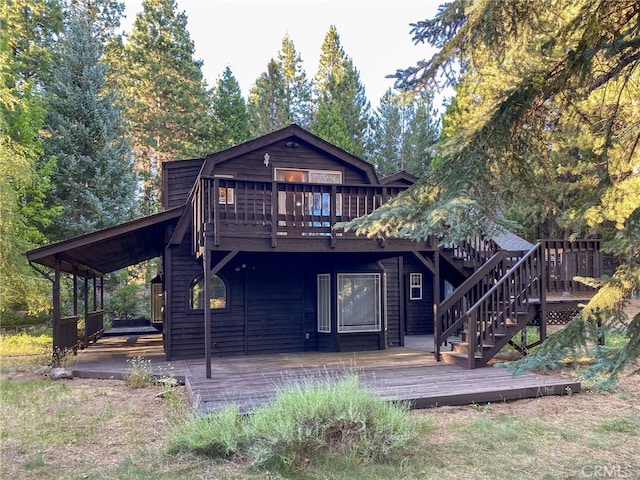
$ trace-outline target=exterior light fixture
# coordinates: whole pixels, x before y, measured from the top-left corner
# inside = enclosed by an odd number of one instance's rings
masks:
[[[268,167],[270,162],[270,157],[269,153],[265,153],[264,155],[264,159],[263,164],[264,162],[265,167]]]

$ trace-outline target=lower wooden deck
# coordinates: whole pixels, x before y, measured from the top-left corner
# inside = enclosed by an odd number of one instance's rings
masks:
[[[358,374],[363,385],[389,401],[408,401],[413,408],[425,408],[449,405],[495,402],[580,392],[580,384],[574,380],[557,376],[528,373],[515,376],[505,368],[487,367],[472,370],[436,362],[428,348],[416,345],[412,348],[400,347],[379,351],[347,353],[304,353],[216,358],[212,359],[212,379],[205,378],[205,360],[167,362],[163,360],[160,335],[103,338],[77,355],[73,369],[76,376],[101,378],[123,378],[130,367],[132,358],[139,357],[150,360],[154,373],[159,376],[171,375],[185,383],[192,401],[200,412],[216,410],[230,404],[237,404],[242,412],[246,412],[272,399],[277,393],[293,382],[325,381],[353,372]]]

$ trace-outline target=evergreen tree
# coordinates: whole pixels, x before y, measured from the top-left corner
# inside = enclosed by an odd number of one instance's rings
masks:
[[[133,212],[135,185],[131,152],[125,133],[121,111],[115,107],[115,94],[106,83],[107,68],[101,61],[104,48],[98,13],[79,3],[70,7],[68,25],[61,43],[59,67],[55,70],[53,81],[49,89],[50,100],[46,124],[50,134],[45,143],[45,154],[57,161],[52,176],[52,190],[48,198],[49,204],[62,206],[63,214],[52,224],[50,238],[62,239],[113,225],[132,218]]]
[[[248,113],[251,135],[257,137],[271,132],[278,129],[282,128],[290,123],[290,119],[286,95],[286,83],[279,63],[272,59],[267,66],[267,72],[262,73],[251,90],[248,99]]]
[[[637,247],[640,236],[640,113],[637,98],[640,34],[640,4],[635,1],[594,1],[548,0],[541,4],[521,0],[509,2],[457,0],[443,6],[435,18],[415,23],[414,42],[428,42],[441,48],[436,55],[412,68],[397,71],[397,86],[420,91],[441,86],[443,81],[456,86],[456,98],[446,114],[437,160],[432,163],[433,175],[411,192],[401,196],[371,216],[350,225],[364,233],[399,231],[418,239],[430,234],[443,235],[450,242],[478,233],[492,233],[492,229],[505,213],[528,225],[526,231],[538,233],[558,232],[568,236],[601,235],[606,249],[623,263],[576,318],[575,323],[543,346],[536,355],[527,357],[526,365],[542,365],[596,341],[599,323],[623,330],[629,339],[625,346],[614,350],[599,349],[596,367],[614,375],[640,355],[640,316],[627,320],[619,314],[632,291],[640,288],[640,252]]]
[[[282,47],[278,54],[278,60],[270,60],[266,71],[259,77],[251,91],[248,102],[248,106],[252,135],[259,136],[294,123],[306,128],[310,126],[312,111],[311,86],[302,67],[302,60],[289,36],[285,36],[282,41]]]
[[[388,89],[380,100],[380,104],[373,116],[372,122],[373,140],[372,144],[373,149],[369,156],[369,161],[374,165],[379,176],[387,176],[398,172],[403,169],[402,160],[402,147],[405,128],[404,117],[400,104],[399,97],[395,96],[392,90]]]
[[[435,149],[440,133],[440,124],[439,115],[433,107],[432,95],[423,95],[412,101],[406,108],[408,124],[403,138],[402,155],[402,169],[419,177],[427,176],[430,171],[430,167],[435,155]]]
[[[247,108],[239,84],[235,78],[230,68],[227,66],[222,76],[218,80],[215,88],[212,94],[212,108],[217,127],[217,134],[214,145],[217,149],[228,148],[246,141],[250,138],[249,119]]]
[[[194,59],[194,45],[187,30],[187,18],[184,12],[177,13],[175,0],[143,0],[143,10],[137,16],[123,54],[124,68],[119,67],[130,134],[136,160],[136,167],[141,183],[143,210],[149,214],[159,209],[161,162],[166,161],[201,156],[210,150],[212,127],[209,112],[210,100],[201,70],[202,63]]]
[[[293,42],[287,34],[283,39],[281,49],[278,53],[278,60],[282,70],[286,84],[286,105],[288,106],[289,118],[287,123],[295,123],[304,128],[309,128],[312,118],[313,110],[312,91],[311,83],[307,78],[306,73],[302,66],[302,57],[296,50]]]
[[[353,65],[351,58],[346,55],[341,45],[339,36],[335,26],[331,26],[322,45],[319,67],[314,82],[316,109],[315,117],[311,125],[311,131],[322,138],[340,147],[351,154],[364,158],[365,154],[365,143],[368,130],[370,105],[366,97],[364,87],[360,82],[359,73]]]

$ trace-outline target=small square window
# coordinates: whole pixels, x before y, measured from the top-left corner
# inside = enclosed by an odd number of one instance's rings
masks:
[[[422,273],[410,273],[410,300],[422,300],[423,297],[422,292],[423,286],[423,282]]]

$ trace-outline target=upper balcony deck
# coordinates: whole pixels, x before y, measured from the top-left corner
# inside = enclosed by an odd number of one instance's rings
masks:
[[[193,216],[193,252],[199,254],[205,248],[227,250],[244,249],[260,251],[277,249],[281,251],[372,251],[384,248],[391,250],[424,250],[430,248],[424,243],[420,244],[409,240],[379,240],[358,236],[353,232],[336,231],[333,227],[339,222],[346,222],[372,212],[407,188],[403,186],[325,184],[274,181],[259,181],[212,177],[199,177],[192,200]]]

